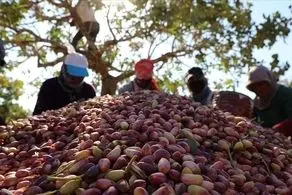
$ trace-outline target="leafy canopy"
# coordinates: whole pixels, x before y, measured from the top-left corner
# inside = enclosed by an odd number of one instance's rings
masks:
[[[243,73],[243,68],[247,66],[253,66],[260,62],[252,55],[255,49],[271,48],[279,38],[284,38],[289,35],[291,19],[283,16],[279,12],[263,17],[263,22],[255,23],[251,18],[251,4],[238,0],[226,0],[222,1],[206,0],[138,0],[124,1],[120,4],[110,4],[97,0],[91,0],[93,7],[99,12],[103,11],[107,13],[105,19],[98,18],[102,29],[107,29],[108,33],[98,38],[102,43],[97,45],[93,51],[88,51],[85,42],[79,44],[80,51],[88,57],[91,69],[97,74],[102,86],[101,94],[114,94],[118,84],[133,75],[133,63],[140,58],[152,58],[156,63],[156,67],[161,70],[157,76],[163,84],[163,88],[171,92],[177,92],[177,87],[183,84],[181,77],[170,76],[169,71],[173,72],[181,69],[185,59],[192,59],[193,63],[188,66],[198,65],[208,70],[221,70],[227,72],[231,71],[239,75]],[[66,44],[74,35],[68,32],[70,13],[75,4],[70,0],[8,0],[0,2],[0,15],[2,19],[0,23],[0,34],[9,46],[17,51],[19,57],[23,58],[38,57],[38,67],[52,66],[62,61],[67,52]],[[290,65],[281,66],[276,53],[271,66],[280,76]],[[118,76],[111,75],[110,71],[115,71]]]

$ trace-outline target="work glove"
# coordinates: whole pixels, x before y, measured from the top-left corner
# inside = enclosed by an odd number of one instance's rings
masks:
[[[273,126],[273,130],[274,129],[279,132],[285,135],[286,136],[292,136],[292,118],[288,119],[287,119]]]

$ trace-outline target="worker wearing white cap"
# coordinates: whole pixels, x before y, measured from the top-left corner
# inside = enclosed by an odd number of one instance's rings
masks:
[[[75,101],[85,100],[96,96],[96,92],[92,85],[88,84],[84,82],[84,77],[88,76],[88,63],[87,59],[84,55],[77,53],[72,53],[67,55],[65,59],[62,67],[60,76],[49,79],[45,81],[42,85],[39,93],[38,98],[33,114],[39,114],[44,111],[58,109],[66,105]]]

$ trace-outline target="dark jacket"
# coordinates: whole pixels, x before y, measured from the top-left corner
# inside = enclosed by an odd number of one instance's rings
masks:
[[[5,125],[6,125],[4,118],[3,119],[0,115],[0,126]]]
[[[5,50],[3,41],[0,39],[0,67],[5,65],[6,63],[4,59],[5,57]]]
[[[145,88],[141,88],[135,84],[135,81],[131,81],[127,84],[126,84],[119,89],[118,92],[119,95],[126,92],[133,92],[141,90],[159,90],[157,84],[155,80],[153,79],[150,84],[146,87]]]
[[[118,94],[121,94],[127,92],[133,92],[134,90],[134,82],[132,81],[130,82],[127,84],[126,84],[123,86],[118,90]]]
[[[192,99],[197,102],[199,102],[204,105],[208,105],[212,104],[213,98],[214,98],[214,94],[207,85],[202,91],[201,93],[197,94],[192,94]]]
[[[71,88],[66,87],[63,83],[60,77],[56,77],[47,80],[43,83],[40,89],[40,90],[35,108],[33,112],[33,115],[39,114],[44,111],[49,110],[54,110],[66,106],[66,105],[75,101],[84,100],[95,97],[96,95],[94,88],[90,85],[84,82],[80,87],[78,91]]]
[[[276,94],[272,100],[270,106],[267,108],[263,110],[259,110],[255,108],[254,113],[255,116],[258,122],[262,122],[262,126],[265,127],[272,127],[277,124],[282,122],[287,119],[292,118],[292,89],[284,86],[280,85]]]

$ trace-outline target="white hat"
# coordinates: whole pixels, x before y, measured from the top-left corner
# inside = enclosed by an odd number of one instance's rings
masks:
[[[83,55],[79,53],[71,53],[66,56],[64,63],[67,67],[67,71],[70,75],[80,77],[85,77],[89,75],[88,72],[87,67],[88,69],[88,63],[87,58]]]

